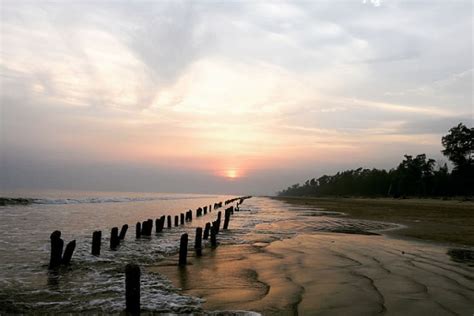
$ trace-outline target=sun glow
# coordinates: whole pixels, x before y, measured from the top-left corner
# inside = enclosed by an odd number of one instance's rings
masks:
[[[238,171],[235,169],[229,169],[225,171],[225,176],[230,179],[234,179],[238,177],[239,175],[238,176]]]

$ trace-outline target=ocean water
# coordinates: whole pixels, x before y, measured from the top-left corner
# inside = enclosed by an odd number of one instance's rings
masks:
[[[176,253],[179,248],[179,238],[182,233],[202,224],[204,219],[196,220],[185,226],[167,229],[157,236],[154,231],[151,238],[135,239],[135,223],[141,221],[158,218],[162,215],[172,215],[174,224],[174,216],[191,209],[195,212],[198,207],[206,206],[234,197],[222,195],[143,193],[90,192],[29,192],[8,196],[27,199],[28,205],[8,205],[0,206],[0,311],[26,312],[33,311],[56,312],[76,312],[95,311],[118,312],[124,309],[124,278],[123,271],[126,264],[133,262],[143,266],[154,263],[169,255]],[[178,311],[199,310],[200,299],[179,295],[169,282],[161,276],[144,274],[142,278],[143,308],[147,310],[169,310]],[[65,244],[72,240],[76,240],[77,246],[70,266],[56,273],[48,272],[47,265],[49,261],[50,245],[49,235],[55,230],[60,230]],[[110,231],[115,225],[120,229],[123,224],[129,224],[129,229],[125,239],[116,251],[109,250]],[[92,234],[95,230],[102,230],[102,244],[101,255],[97,257],[90,255]],[[211,220],[210,213],[206,219]]]
[[[203,227],[217,217],[217,211],[224,211],[225,206],[199,218],[195,218],[196,208],[209,205],[235,197],[228,195],[178,194],[156,193],[72,192],[39,192],[11,196],[24,198],[27,204],[0,206],[0,312],[32,312],[61,313],[92,312],[119,313],[125,309],[124,290],[124,269],[127,263],[136,263],[142,268],[141,291],[142,297],[141,302],[143,311],[182,313],[206,313],[202,306],[203,299],[182,294],[163,274],[149,272],[148,268],[178,253],[180,236],[185,232],[189,234],[189,251],[192,252],[196,227]],[[222,246],[232,244],[255,243],[255,235],[260,236],[259,241],[268,242],[289,238],[301,233],[333,232],[338,233],[365,233],[397,228],[397,225],[370,221],[348,219],[341,213],[328,212],[317,208],[295,207],[279,201],[261,197],[255,197],[246,200],[234,214],[228,231],[221,231],[217,238]],[[71,265],[53,273],[47,269],[50,251],[50,233],[55,230],[60,230],[65,244],[74,239],[77,244]],[[135,238],[135,224],[149,219],[156,219],[163,215],[172,215],[174,224],[174,216],[189,210],[193,210],[193,221],[182,226],[164,229],[162,233],[155,233],[154,227],[151,237]],[[109,249],[110,229],[115,226],[119,227],[128,223],[129,229],[125,239],[115,252]],[[91,256],[92,233],[96,230],[102,230],[102,243],[101,256]],[[204,240],[204,247],[210,246]]]

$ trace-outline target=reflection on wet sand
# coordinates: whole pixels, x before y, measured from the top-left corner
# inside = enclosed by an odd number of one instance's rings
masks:
[[[474,267],[474,250],[455,248],[453,248],[448,250],[447,254],[451,257],[453,261],[467,264],[471,267]]]
[[[412,315],[424,313],[437,314],[472,314],[474,295],[474,272],[466,263],[473,252],[449,250],[446,256],[446,248],[437,245],[389,238],[381,235],[357,234],[319,232],[310,227],[321,227],[321,219],[311,224],[311,217],[294,216],[287,220],[257,225],[257,230],[245,236],[246,243],[239,245],[222,245],[215,249],[205,249],[201,258],[192,257],[188,266],[183,270],[171,265],[151,267],[152,271],[163,273],[186,294],[205,298],[204,308],[210,310],[244,310],[261,312],[266,315],[278,314],[357,315],[367,315],[385,313],[396,315]],[[295,229],[300,233],[282,237],[283,232]],[[451,258],[457,258],[455,263]]]

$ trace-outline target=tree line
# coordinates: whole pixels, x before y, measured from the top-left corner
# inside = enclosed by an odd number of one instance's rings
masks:
[[[395,168],[389,170],[379,169],[367,169],[361,168],[339,172],[334,175],[325,175],[307,180],[304,184],[295,184],[279,192],[278,196],[350,196],[373,197],[427,197],[474,196],[474,128],[469,128],[461,123],[449,130],[448,134],[442,137],[441,141],[444,148],[441,152],[453,163],[453,169],[449,172],[447,164],[437,165],[434,159],[427,158],[425,154],[420,154],[415,156],[405,155],[403,161]]]

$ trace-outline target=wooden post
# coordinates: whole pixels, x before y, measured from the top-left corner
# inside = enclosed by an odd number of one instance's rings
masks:
[[[211,227],[211,246],[213,247],[217,247],[217,238],[216,240],[217,231],[215,227],[213,227],[215,226]]]
[[[217,230],[216,228],[217,224],[217,220],[215,221],[213,221],[211,225],[211,232],[213,227],[214,228]]]
[[[164,226],[165,218],[166,218],[164,215],[162,216],[158,219],[156,219],[156,233],[162,232],[162,230]]]
[[[172,227],[172,222],[171,217],[169,214],[167,217],[167,227],[170,228]]]
[[[210,223],[206,223],[204,231],[203,239],[207,240],[209,236],[209,232],[211,227],[211,224]]]
[[[148,219],[147,222],[148,222],[147,231],[147,235],[150,236],[151,236],[151,235],[153,228],[153,221],[152,219]]]
[[[142,230],[141,234],[144,236],[149,236],[150,226],[150,224],[148,220],[142,222]]]
[[[220,227],[221,221],[219,217],[216,221],[214,221],[212,226],[215,228],[216,232],[216,234],[218,234],[220,230]]]
[[[110,244],[110,249],[112,250],[116,250],[116,248],[119,244],[118,232],[118,228],[117,227],[113,227],[111,231]]]
[[[160,219],[161,219],[160,224],[160,230],[161,230],[163,229],[165,225],[166,217],[164,214]]]
[[[64,253],[62,260],[62,264],[67,265],[69,265],[74,251],[76,246],[76,241],[74,240],[70,242],[69,242],[66,247]]]
[[[146,226],[148,226],[148,222],[147,221],[143,221],[141,225],[142,229],[141,230],[141,235],[143,236],[147,236],[148,227]]]
[[[204,211],[204,215],[208,214],[207,213],[207,206],[204,206],[203,211]]]
[[[209,212],[213,211],[212,210],[212,205],[209,205]]]
[[[51,252],[50,256],[49,269],[54,269],[58,267],[61,263],[63,248],[64,244],[63,240],[59,237],[61,237],[61,232],[57,230],[50,235],[51,245]]]
[[[228,228],[229,223],[230,219],[230,211],[226,210],[225,214],[225,218],[223,228],[225,230],[229,229]]]
[[[201,227],[197,227],[196,229],[195,242],[194,247],[196,251],[197,256],[201,256],[202,254],[202,233],[203,231]]]
[[[187,256],[188,238],[188,233],[187,235],[186,233],[182,235],[180,241],[179,260],[179,265],[182,266],[186,265],[187,263]]]
[[[217,220],[220,221],[221,219],[222,212],[220,211],[218,212],[218,216]]]
[[[119,240],[124,240],[124,239],[126,235],[126,233],[128,229],[128,224],[126,224],[122,226],[119,236]]]
[[[177,214],[175,217],[175,222],[174,220],[175,226],[179,226],[179,217]]]
[[[136,224],[136,238],[140,238],[141,234],[141,224],[142,223],[138,222]]]
[[[192,210],[189,210],[189,219],[191,222],[193,217],[192,214],[193,214]]]
[[[184,213],[181,213],[180,216],[180,221],[181,225],[184,225],[185,224],[185,220]]]
[[[140,278],[141,272],[139,266],[134,264],[127,264],[125,268],[125,290],[126,308],[126,312],[132,315],[140,315]]]
[[[101,231],[94,231],[92,237],[92,255],[98,256],[100,255],[101,241]]]

